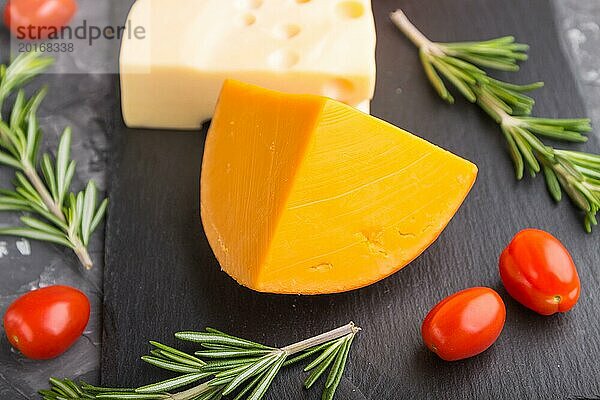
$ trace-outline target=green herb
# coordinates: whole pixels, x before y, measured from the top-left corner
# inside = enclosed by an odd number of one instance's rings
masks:
[[[108,200],[104,200],[97,206],[97,192],[94,182],[90,181],[83,191],[75,193],[71,191],[71,181],[75,172],[75,161],[70,159],[71,130],[67,127],[61,137],[57,152],[54,158],[48,154],[39,155],[39,148],[42,138],[42,134],[36,115],[38,108],[46,93],[45,87],[28,99],[22,87],[52,64],[52,59],[43,57],[36,53],[24,53],[19,56],[8,66],[0,65],[0,163],[17,170],[13,189],[0,191],[0,211],[24,211],[30,213],[20,219],[24,226],[11,228],[0,228],[0,234],[11,235],[55,243],[71,248],[75,253],[84,267],[88,269],[92,268],[92,261],[87,250],[90,237],[101,221],[106,211]],[[16,94],[10,115],[5,118],[2,114],[4,101],[15,92]],[[34,217],[29,214],[36,214],[40,219]]]
[[[86,383],[77,383],[68,379],[50,378],[51,389],[39,392],[45,400],[109,399],[117,400],[134,399],[205,400],[220,399],[225,396],[235,400],[245,399],[258,400],[263,397],[282,368],[312,358],[314,359],[303,370],[311,372],[303,385],[308,389],[328,370],[322,400],[332,400],[343,374],[354,337],[361,330],[352,323],[349,324],[318,336],[281,348],[271,347],[229,335],[208,327],[204,332],[181,332],[174,334],[177,339],[198,344],[202,349],[191,355],[160,343],[150,342],[153,348],[148,356],[143,356],[142,360],[156,367],[177,373],[175,377],[134,389],[104,388],[92,386]],[[192,387],[175,393],[173,391],[188,386]]]
[[[586,231],[591,232],[592,226],[597,225],[596,215],[600,209],[600,155],[555,149],[543,143],[540,138],[548,138],[572,142],[585,142],[587,138],[584,133],[591,131],[590,119],[559,119],[530,117],[535,102],[526,93],[544,86],[541,82],[525,85],[516,85],[491,78],[482,68],[489,68],[506,71],[518,71],[518,62],[527,60],[528,45],[518,43],[510,36],[480,42],[440,43],[431,42],[410,22],[402,11],[398,10],[391,14],[391,19],[398,27],[419,49],[419,55],[427,77],[439,95],[450,104],[455,100],[444,83],[444,79],[449,82],[469,101],[477,104],[499,124],[508,144],[509,151],[514,163],[517,179],[522,179],[526,168],[532,177],[541,172],[544,174],[549,192],[555,201],[561,201],[563,190],[584,213],[584,224]]]

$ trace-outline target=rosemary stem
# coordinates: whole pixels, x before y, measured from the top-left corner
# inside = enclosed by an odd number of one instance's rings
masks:
[[[5,95],[1,94],[0,95],[0,120],[3,120],[2,110],[4,106]],[[0,90],[1,92],[1,87]]]
[[[93,262],[86,247],[83,244],[80,239],[75,236],[68,238],[73,243],[74,247],[73,251],[75,253],[79,260],[86,270],[90,270],[93,266]]]
[[[358,327],[351,321],[349,324],[319,335],[282,348],[274,351],[279,352],[284,352],[286,356],[290,356],[331,341],[337,339],[341,338],[350,334],[355,334],[362,329]],[[195,398],[209,390],[214,388],[213,386],[209,386],[210,381],[181,392],[169,395],[169,399],[176,400],[190,400]]]
[[[66,221],[65,217],[59,205],[55,203],[43,182],[34,167],[27,161],[22,161],[24,174],[25,174],[33,186],[39,194],[49,211],[63,222],[67,222]]]
[[[519,126],[521,125],[519,121],[508,113],[498,105],[486,92],[482,91],[479,94],[479,101],[481,102],[495,113],[497,114],[499,120],[497,121],[500,125],[505,127],[512,126]]]
[[[33,186],[39,194],[43,202],[51,213],[63,222],[67,221],[60,206],[55,202],[35,169],[28,160],[24,160],[22,163],[24,173]],[[68,239],[73,245],[73,250],[74,252],[85,269],[89,270],[93,267],[93,263],[85,245],[81,241],[77,235],[72,232],[68,232]]]
[[[281,348],[288,356],[304,351],[308,349],[322,344],[345,336],[349,334],[355,334],[362,329],[358,327],[351,321],[348,325],[343,326],[322,334],[285,347]]]
[[[560,156],[555,148],[544,143],[541,137],[548,137],[573,142],[584,142],[587,138],[583,135],[591,130],[589,119],[578,118],[572,119],[538,118],[530,116],[535,102],[533,98],[525,94],[542,86],[542,82],[525,85],[512,84],[491,78],[483,68],[507,71],[517,71],[519,62],[527,59],[527,45],[518,43],[510,36],[479,42],[441,43],[432,42],[412,24],[400,9],[390,14],[390,18],[397,27],[419,50],[419,56],[427,77],[441,98],[452,104],[454,99],[446,87],[445,79],[469,101],[478,104],[481,109],[500,125],[508,143],[509,151],[514,164],[517,179],[521,179],[526,166],[533,177],[542,171],[546,180],[547,188],[554,200],[561,201],[562,190],[566,192],[578,208],[585,212],[585,230],[591,233],[592,225],[598,224],[596,215],[600,212],[600,195],[597,190],[600,185],[600,167],[594,154],[583,153],[583,160],[578,156]]]
[[[390,18],[392,21],[418,48],[435,55],[442,56],[445,54],[436,44],[432,42],[413,25],[402,10],[398,9],[390,14]]]

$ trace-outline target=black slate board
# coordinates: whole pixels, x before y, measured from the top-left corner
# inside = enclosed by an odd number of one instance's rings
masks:
[[[337,399],[401,399],[566,398],[570,396],[600,394],[600,328],[598,320],[600,282],[598,278],[600,232],[585,236],[579,217],[568,202],[555,206],[546,193],[541,178],[517,184],[499,129],[475,107],[460,100],[453,107],[444,104],[426,83],[414,48],[395,30],[386,15],[399,6],[435,41],[472,40],[511,34],[532,45],[530,61],[510,79],[519,81],[544,80],[547,87],[536,94],[538,115],[579,116],[585,112],[569,67],[561,49],[548,0],[509,1],[489,0],[374,0],[378,34],[378,81],[373,113],[475,162],[481,168],[478,180],[467,201],[437,242],[406,269],[372,286],[349,293],[309,297],[258,294],[235,284],[219,267],[202,232],[199,216],[199,173],[206,128],[200,133],[162,132],[125,129],[117,119],[110,193],[112,201],[108,222],[106,256],[102,384],[107,385],[141,385],[169,376],[139,362],[139,356],[148,352],[147,338],[174,344],[173,331],[211,326],[273,345],[284,345],[355,320],[364,328],[353,349]],[[515,232],[530,225],[551,231],[571,249],[583,282],[583,295],[577,307],[569,314],[544,318],[522,308],[508,297],[497,275],[497,256]],[[466,287],[484,285],[497,289],[505,300],[509,314],[503,334],[492,348],[476,358],[454,363],[444,363],[423,347],[418,329],[427,310],[443,297]],[[296,367],[277,378],[268,399],[317,399],[322,382],[309,392],[300,389],[304,374]],[[586,149],[600,151],[598,140],[591,140]]]

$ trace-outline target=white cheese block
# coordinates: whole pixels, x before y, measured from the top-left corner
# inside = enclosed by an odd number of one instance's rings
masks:
[[[130,30],[140,26],[145,28],[145,40],[125,33],[122,45],[120,59],[122,110],[126,124],[131,127],[197,129],[203,121],[211,117],[223,82],[227,77],[286,92],[321,94],[366,110],[374,92],[375,80],[375,29],[370,0],[137,0],[129,15]]]

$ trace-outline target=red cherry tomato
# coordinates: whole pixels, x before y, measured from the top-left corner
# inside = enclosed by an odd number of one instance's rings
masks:
[[[475,287],[458,292],[446,298],[440,302],[429,312],[424,321],[421,329],[423,340],[426,346],[444,360],[449,361],[456,361],[474,356],[488,349],[498,338],[503,328],[506,317],[505,305],[500,297],[494,290],[484,287]]]
[[[60,28],[67,25],[77,11],[77,4],[75,0],[9,0],[4,11],[4,23],[18,39],[27,39],[31,40],[46,39],[52,32],[54,28]]]
[[[82,334],[88,322],[90,313],[90,303],[84,293],[71,287],[58,285],[44,288],[30,292],[16,299],[8,308],[4,316],[4,329],[11,344],[27,357],[33,359],[51,359],[65,352]]]
[[[580,295],[580,282],[575,265],[568,251],[558,239],[544,231],[533,229],[527,229],[518,233],[501,255],[499,263],[500,276],[507,291],[512,297],[523,305],[543,315],[549,315],[570,310],[577,302]]]

